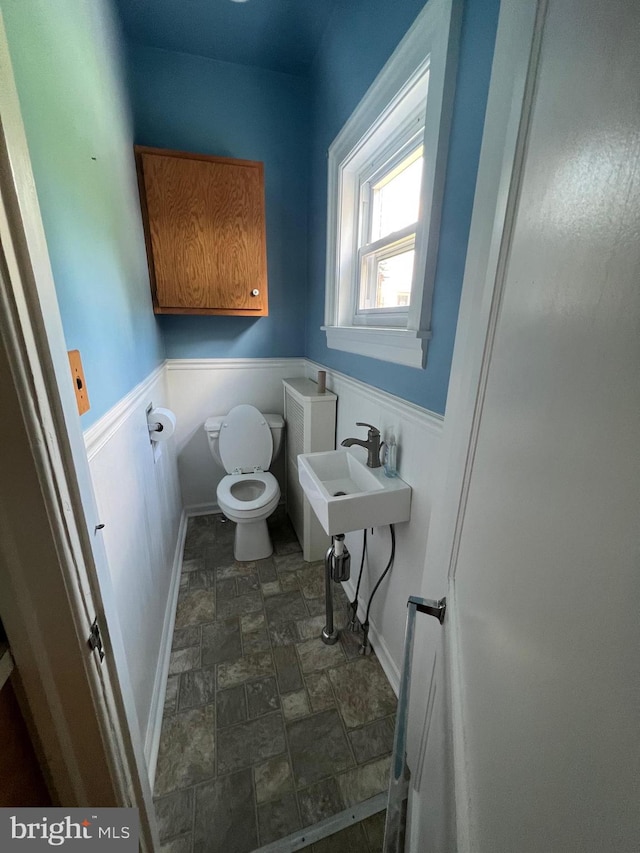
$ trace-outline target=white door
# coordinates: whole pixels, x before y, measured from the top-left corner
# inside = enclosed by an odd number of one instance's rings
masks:
[[[524,73],[513,153],[504,199],[495,199],[497,238],[475,210],[472,241],[484,241],[484,268],[495,272],[489,288],[468,265],[447,418],[468,423],[467,441],[455,448],[448,494],[457,493],[442,524],[455,528],[449,544],[449,608],[438,651],[436,705],[420,783],[421,825],[411,849],[507,853],[638,853],[640,844],[640,5],[634,0],[549,0],[527,38],[533,50],[530,65],[521,44],[517,73]],[[538,3],[503,3],[491,94],[507,83],[496,75],[523,33],[508,30],[526,5],[531,25]],[[486,316],[484,340],[468,345],[474,334],[473,302]],[[485,183],[496,153],[483,150],[478,192],[490,193]],[[464,389],[466,373],[475,373],[476,393]],[[463,476],[457,475],[455,460],[462,460]]]
[[[53,801],[64,806],[137,806],[140,820],[140,849],[149,853],[159,847],[155,815],[106,554],[102,541],[84,442],[74,400],[65,343],[3,23],[0,10],[0,402],[4,431],[0,448],[0,608],[20,676],[21,691],[28,704],[40,760],[46,768]],[[107,651],[104,660],[88,646],[88,637],[95,617]]]

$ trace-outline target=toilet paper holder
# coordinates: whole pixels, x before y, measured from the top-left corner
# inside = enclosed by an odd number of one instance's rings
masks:
[[[161,407],[156,407],[150,406],[146,411],[148,433],[151,443],[155,445],[166,441],[171,438],[175,431],[176,421],[175,415],[171,410]]]

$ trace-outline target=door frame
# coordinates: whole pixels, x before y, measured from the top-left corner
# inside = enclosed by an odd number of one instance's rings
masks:
[[[136,806],[140,811],[141,849],[150,853],[159,847],[152,797],[105,549],[98,529],[99,519],[70,375],[65,342],[3,20],[0,12],[0,381],[8,440],[0,443],[0,468],[13,476],[0,478],[0,615],[6,629],[32,723],[32,731],[55,803],[65,806]],[[97,617],[106,653],[104,661],[87,644],[91,623]]]
[[[430,525],[421,593],[422,597],[448,596],[446,629],[449,643],[448,653],[450,718],[447,723],[452,747],[451,774],[454,782],[456,850],[460,853],[471,853],[472,843],[469,834],[471,807],[466,781],[464,713],[464,698],[458,657],[455,594],[455,577],[459,546],[498,317],[500,313],[505,276],[526,157],[530,122],[535,94],[547,0],[521,0],[517,3],[501,2],[464,275],[445,414],[439,490]],[[435,668],[432,664],[425,717],[420,721],[422,730],[411,812],[411,849],[426,836],[420,799],[429,796],[429,791],[420,792],[423,770],[428,757]]]

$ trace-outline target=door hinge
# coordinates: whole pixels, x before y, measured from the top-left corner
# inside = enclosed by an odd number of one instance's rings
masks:
[[[89,648],[93,651],[97,649],[101,663],[104,660],[105,654],[99,627],[96,618],[90,628],[90,634],[87,641]]]

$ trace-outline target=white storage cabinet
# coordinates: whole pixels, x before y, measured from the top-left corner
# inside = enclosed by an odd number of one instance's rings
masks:
[[[286,423],[286,496],[287,512],[302,546],[304,561],[315,561],[323,559],[330,544],[330,538],[323,529],[309,504],[299,483],[297,460],[298,454],[325,451],[335,449],[336,410],[337,396],[329,391],[319,395],[315,381],[304,378],[283,379],[284,393],[284,415]]]

